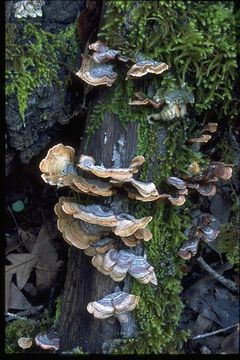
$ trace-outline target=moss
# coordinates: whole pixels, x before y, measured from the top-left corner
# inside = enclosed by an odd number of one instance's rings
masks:
[[[133,58],[140,53],[147,57],[166,62],[170,64],[178,81],[182,82],[187,81],[194,89],[196,97],[196,110],[200,113],[204,110],[221,105],[220,115],[227,114],[229,118],[236,118],[239,100],[236,93],[231,90],[236,87],[237,71],[237,56],[236,23],[233,1],[228,2],[186,1],[108,1],[104,27],[98,37],[107,41],[109,45],[119,49],[124,53]]]
[[[60,88],[64,86],[63,81],[59,81],[58,74],[60,66],[59,61],[67,61],[70,66],[74,64],[76,60],[77,48],[76,25],[75,23],[69,26],[64,30],[56,34],[53,34],[44,30],[37,25],[29,23],[23,23],[21,27],[11,23],[6,23],[6,96],[16,94],[19,108],[19,112],[24,123],[25,123],[25,111],[27,107],[29,97],[34,89],[42,85],[57,84]]]
[[[41,321],[28,319],[21,319],[15,320],[5,325],[5,353],[19,353],[23,352],[25,353],[29,350],[24,350],[20,348],[18,344],[18,338],[23,337],[35,338],[38,333],[43,332],[47,330],[51,327],[53,323],[53,319],[49,317],[48,311],[46,309]]]

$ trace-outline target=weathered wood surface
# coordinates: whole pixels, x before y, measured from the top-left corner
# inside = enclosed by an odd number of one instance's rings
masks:
[[[77,346],[81,346],[85,352],[96,353],[101,353],[103,342],[115,337],[119,337],[120,329],[120,325],[117,320],[114,322],[107,320],[98,320],[88,313],[86,308],[88,303],[91,301],[97,300],[113,292],[117,284],[108,277],[102,274],[91,265],[91,258],[85,255],[84,252],[75,248],[71,248],[68,261],[68,267],[66,280],[64,290],[62,314],[59,327],[59,331],[61,338],[61,350],[71,349]],[[112,114],[106,113],[104,120],[101,126],[91,138],[84,150],[84,142],[79,152],[94,156],[97,164],[102,164],[107,167],[120,167],[118,166],[128,167],[132,158],[136,155],[137,131],[137,123],[128,123],[126,129],[120,124],[116,116]],[[105,92],[101,90],[100,98],[104,98]],[[96,199],[103,203],[110,200]],[[87,123],[89,122],[89,117]]]

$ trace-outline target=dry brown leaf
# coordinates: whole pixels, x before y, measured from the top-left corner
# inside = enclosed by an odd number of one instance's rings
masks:
[[[27,251],[30,252],[32,251],[34,246],[36,242],[37,237],[29,231],[25,231],[21,229],[19,231],[19,236],[23,242],[25,247],[26,247]]]
[[[24,254],[9,254],[6,258],[12,263],[11,265],[7,267],[6,271],[12,273],[12,274],[16,273],[17,281],[17,285],[20,290],[24,287],[34,267],[37,263],[38,259],[38,256],[34,254],[22,253]]]
[[[36,285],[37,291],[43,291],[49,289],[53,284],[56,279],[59,267],[64,263],[61,261],[57,261],[58,257],[57,251],[54,247],[51,242],[56,236],[56,232],[51,229],[50,224],[44,223],[41,228],[37,238],[36,243],[32,251],[32,255],[33,254],[39,255],[37,264],[36,265]]]
[[[17,287],[18,286],[14,285],[11,281],[10,285],[9,300],[8,304],[8,308],[21,310],[25,310],[31,307],[31,305],[22,293]]]

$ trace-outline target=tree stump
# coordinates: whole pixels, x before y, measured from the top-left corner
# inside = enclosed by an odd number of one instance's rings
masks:
[[[82,347],[84,351],[92,353],[101,353],[103,342],[115,337],[119,337],[120,327],[118,320],[114,321],[107,319],[103,320],[95,319],[87,310],[87,304],[91,301],[98,300],[113,292],[118,284],[113,281],[109,277],[102,274],[95,268],[91,265],[91,258],[86,255],[83,251],[72,247],[69,254],[67,274],[64,288],[62,314],[60,320],[59,331],[61,339],[61,350],[70,349],[78,346]],[[90,139],[83,152],[83,149],[87,139],[83,139],[83,144],[80,148],[80,152],[94,157],[97,164],[102,164],[106,167],[128,167],[132,158],[136,156],[137,132],[137,123],[128,123],[126,129],[119,123],[117,116],[110,113],[106,113],[102,125]],[[106,93],[101,90],[101,94],[98,98],[103,100]],[[103,203],[110,200],[97,199]],[[90,120],[90,115],[87,120],[87,127]]]

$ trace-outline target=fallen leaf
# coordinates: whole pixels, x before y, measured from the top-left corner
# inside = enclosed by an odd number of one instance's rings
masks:
[[[9,308],[10,291],[11,287],[11,281],[13,273],[9,271],[8,273],[7,270],[8,266],[6,266],[5,269],[5,312],[7,312]]]
[[[9,299],[8,308],[21,310],[25,310],[31,307],[31,305],[22,293],[17,287],[16,285],[15,285],[11,282],[9,297]]]
[[[27,282],[30,275],[35,265],[37,264],[38,260],[38,255],[25,253],[21,253],[23,254],[8,254],[7,258],[12,264],[7,268],[6,272],[16,273],[17,281],[17,285],[20,290],[24,287]]]
[[[36,242],[37,237],[29,231],[25,231],[21,229],[19,231],[19,236],[23,242],[25,247],[26,248],[28,252],[30,252],[32,251],[34,246]]]
[[[221,346],[221,352],[225,353],[226,354],[239,354],[240,350],[239,343],[239,329],[237,329],[229,335],[222,341]]]
[[[52,224],[46,222],[41,228],[37,238],[36,243],[32,251],[32,254],[40,255],[37,262],[36,267],[36,285],[37,291],[44,291],[48,289],[53,285],[58,273],[59,268],[64,263],[61,261],[57,261],[58,257],[57,251],[54,247],[51,242],[56,236],[57,232],[52,230]]]

